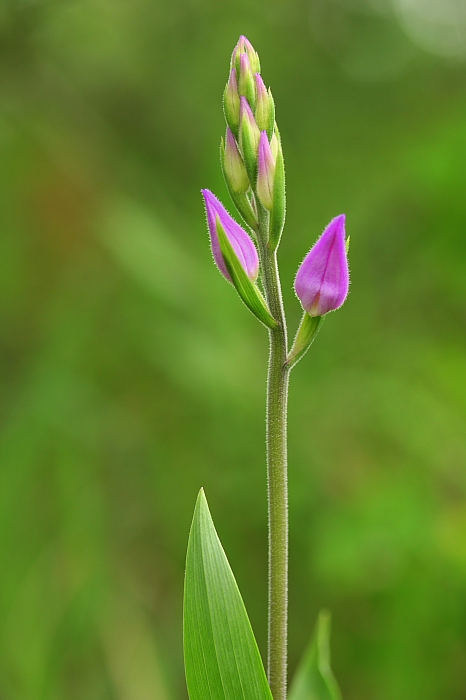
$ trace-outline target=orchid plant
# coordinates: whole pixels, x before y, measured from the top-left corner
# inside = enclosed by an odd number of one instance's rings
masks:
[[[270,347],[267,384],[267,412],[268,566],[268,658],[266,674],[241,596],[214,527],[203,490],[199,493],[189,538],[186,568],[184,603],[184,643],[186,678],[190,700],[287,700],[341,700],[340,692],[329,663],[329,613],[320,612],[313,637],[287,693],[288,528],[287,463],[286,423],[288,383],[291,370],[311,346],[326,314],[340,307],[348,295],[349,276],[344,214],[334,218],[305,257],[296,274],[295,292],[303,307],[303,315],[293,343],[289,350],[277,258],[277,252],[285,222],[285,175],[281,139],[276,123],[274,99],[261,78],[259,57],[249,41],[242,35],[233,52],[223,103],[227,129],[221,144],[221,163],[229,193],[242,223],[238,223],[209,189],[202,190],[213,257],[221,273],[233,286],[247,307],[268,328]]]

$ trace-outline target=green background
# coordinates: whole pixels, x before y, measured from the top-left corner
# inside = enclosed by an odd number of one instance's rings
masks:
[[[199,189],[209,187],[231,208],[217,158],[224,126],[221,101],[231,51],[240,33],[246,34],[260,54],[264,81],[273,88],[287,169],[288,217],[279,256],[291,334],[301,313],[291,285],[298,264],[330,219],[345,211],[351,243],[352,290],[344,307],[326,320],[317,342],[292,375],[289,426],[291,532],[290,611],[290,674],[294,670],[322,605],[333,611],[333,665],[346,700],[465,700],[466,682],[466,8],[453,0],[302,0],[222,3],[212,0],[4,0],[0,6],[0,330],[1,345],[0,444],[0,699],[10,700],[186,700],[182,661],[182,585],[188,531],[198,489],[204,485],[215,523],[239,583],[263,653],[266,634],[266,514],[264,454],[264,398],[268,336],[212,265]]]

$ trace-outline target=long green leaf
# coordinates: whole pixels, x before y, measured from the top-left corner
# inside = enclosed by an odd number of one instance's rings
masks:
[[[320,611],[313,636],[294,677],[288,698],[288,700],[341,700],[341,694],[337,683],[330,666],[330,653],[329,649],[330,635],[330,613],[326,611]]]
[[[272,700],[261,658],[240,592],[214,527],[203,490],[201,490],[198,497],[189,538],[186,567],[184,602],[184,647],[186,676],[190,700]]]

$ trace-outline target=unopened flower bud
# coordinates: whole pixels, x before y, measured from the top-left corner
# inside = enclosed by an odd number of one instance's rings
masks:
[[[316,243],[307,255],[298,270],[295,281],[295,291],[305,311],[312,317],[318,317],[338,308],[343,304],[347,296],[349,287],[349,273],[345,242],[345,215],[340,215],[332,220]]]
[[[273,129],[275,118],[275,108],[273,99],[270,90],[268,92],[259,73],[255,73],[256,93],[257,94],[256,101],[255,116],[257,124],[260,130],[266,130],[269,136],[273,133]]]
[[[244,96],[241,96],[240,101],[240,126],[250,132],[252,141],[257,151],[260,138],[260,131],[255,120],[255,118],[251,109],[248,102]]]
[[[249,41],[245,36],[240,36],[240,37],[233,51],[231,62],[231,66],[239,70],[239,67],[241,54],[246,53],[250,63],[251,69],[253,73],[260,72],[260,63],[258,55]]]
[[[260,140],[258,150],[258,170],[256,188],[257,194],[263,206],[269,210],[273,208],[273,193],[275,173],[275,162],[265,129],[260,135]]]
[[[239,70],[240,60],[241,54],[245,52],[245,37],[241,35],[238,41],[233,50],[231,58],[231,68],[235,68],[235,69]]]
[[[240,121],[240,99],[237,82],[236,72],[235,68],[231,68],[229,79],[225,88],[223,102],[225,118],[228,125],[237,135]]]
[[[274,129],[274,132],[270,141],[270,146],[273,158],[276,161],[280,148],[280,143],[276,133]]]
[[[246,167],[250,181],[251,182],[255,181],[257,169],[257,155],[260,136],[260,132],[250,107],[245,97],[241,95],[240,102],[240,117],[239,140],[240,147]]]
[[[204,198],[213,257],[220,271],[228,281],[232,281],[220,248],[217,228],[220,224],[242,267],[251,281],[257,279],[259,268],[259,260],[255,245],[247,233],[228,213],[224,207],[211,191],[205,189],[201,191]]]
[[[248,56],[251,66],[253,73],[260,72],[260,62],[259,57],[257,53],[254,49],[250,41],[244,36],[243,37],[245,50]]]
[[[224,173],[230,189],[233,193],[244,194],[249,190],[250,186],[249,180],[244,162],[240,153],[234,136],[230,128],[227,128],[223,156]]]
[[[238,91],[240,96],[246,97],[251,108],[254,109],[256,103],[255,86],[255,82],[247,54],[243,53],[240,57],[240,65],[238,81]]]

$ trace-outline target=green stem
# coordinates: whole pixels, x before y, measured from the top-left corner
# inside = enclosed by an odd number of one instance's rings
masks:
[[[268,678],[274,700],[286,700],[288,584],[288,498],[287,475],[287,407],[289,368],[287,364],[287,335],[276,253],[267,243],[268,231],[268,215],[263,209],[259,213],[259,232],[258,239],[262,265],[264,292],[271,312],[278,323],[277,329],[269,330],[270,347],[267,386],[267,413],[266,422],[268,506],[269,560],[268,597]]]

